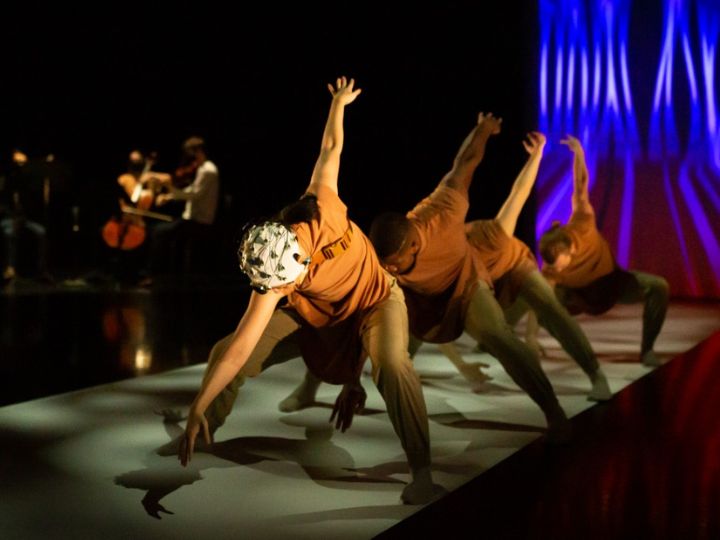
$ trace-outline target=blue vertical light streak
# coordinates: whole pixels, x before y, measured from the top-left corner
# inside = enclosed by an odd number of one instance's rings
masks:
[[[601,74],[601,52],[599,44],[596,42],[595,46],[594,59],[594,75],[593,98],[593,108],[597,109],[599,107],[600,91],[600,87],[602,79]]]
[[[581,53],[582,62],[581,65],[582,72],[581,70],[581,89],[582,93],[581,102],[582,110],[581,108],[581,113],[584,117],[587,113],[588,103],[589,79],[588,56],[587,51],[583,50]]]
[[[566,102],[566,106],[567,112],[572,113],[573,109],[574,95],[575,69],[575,47],[571,45],[568,63],[568,76],[567,81]]]
[[[694,296],[698,294],[697,278],[694,274],[693,269],[690,263],[690,258],[676,199],[671,183],[669,171],[666,164],[663,168],[663,183],[667,201],[669,206],[674,227],[681,252],[681,256],[680,261],[684,268],[684,272],[689,278],[689,284],[691,292]]]
[[[627,61],[627,50],[626,45],[624,42],[621,47],[621,71],[623,90],[625,100],[625,104],[626,110],[632,114],[632,98],[630,88],[630,80],[628,72]]]
[[[702,242],[704,249],[704,254],[707,260],[707,266],[713,273],[716,281],[720,282],[720,245],[716,237],[713,233],[713,229],[703,208],[703,206],[697,194],[693,188],[688,169],[688,164],[684,164],[680,171],[679,180],[680,187],[696,230]]]
[[[617,245],[617,250],[616,257],[619,264],[624,267],[627,267],[630,261],[630,252],[632,237],[631,231],[632,227],[632,217],[634,205],[635,185],[635,181],[632,152],[628,151],[625,155],[625,179],[623,187],[623,194],[622,198],[620,227]]]
[[[541,51],[540,74],[540,109],[542,118],[547,118],[548,107],[547,102],[547,64],[548,46],[544,45]]]
[[[720,8],[716,0],[698,0],[697,21],[701,37],[702,70],[703,74],[707,120],[706,125],[707,147],[711,157],[711,163],[715,170],[720,173],[720,128],[717,117],[717,94],[715,82],[716,46],[720,39]]]
[[[560,109],[562,104],[562,91],[563,69],[563,50],[561,45],[556,52],[556,65],[555,96],[555,110]]]
[[[682,41],[683,45],[683,51],[687,68],[688,79],[690,88],[690,92],[692,103],[694,109],[698,101],[698,93],[694,67],[692,59],[693,57],[689,41],[687,34],[685,34]]]
[[[606,71],[607,77],[606,98],[605,107],[619,113],[619,108],[615,76],[614,53],[614,42],[613,35],[615,26],[614,23],[614,14],[613,5],[610,1],[603,4],[604,10],[606,49],[608,53],[606,56]]]
[[[716,107],[714,96],[714,76],[715,54],[715,45],[709,45],[706,39],[702,40],[702,61],[705,87],[707,110],[707,128],[709,136],[713,134],[718,130]]]
[[[716,183],[720,188],[720,182],[711,182],[710,175],[706,172],[704,167],[700,166],[694,171],[700,181],[700,185],[704,188],[705,193],[714,209],[714,211],[720,216],[720,194],[715,188]]]

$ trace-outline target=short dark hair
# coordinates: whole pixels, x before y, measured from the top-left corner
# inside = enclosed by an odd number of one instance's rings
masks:
[[[198,136],[192,136],[185,140],[182,146],[183,151],[189,154],[194,154],[197,150],[201,150],[206,153],[206,145],[204,139]]]
[[[383,259],[396,253],[401,249],[407,237],[410,227],[410,222],[406,216],[397,212],[386,212],[376,217],[371,224],[369,237],[379,258]]]
[[[286,226],[289,226],[300,223],[309,223],[314,220],[319,220],[319,210],[316,196],[312,194],[305,194],[304,196],[286,206],[276,215],[275,219]]]
[[[570,248],[572,244],[572,240],[565,227],[556,221],[552,225],[541,237],[539,243],[539,249],[542,259],[549,264],[554,264],[559,253],[564,250]]]

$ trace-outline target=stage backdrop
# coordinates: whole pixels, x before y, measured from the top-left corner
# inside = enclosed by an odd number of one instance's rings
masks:
[[[720,131],[718,115],[718,84],[715,79],[720,41],[720,3],[716,0],[665,0],[661,2],[618,0],[539,0],[539,126],[551,140],[538,180],[538,208],[535,230],[538,237],[556,220],[567,221],[571,210],[571,152],[557,142],[567,133],[575,134],[585,145],[590,176],[591,200],[597,212],[598,227],[611,244],[621,266],[666,276],[675,296],[720,298]]]

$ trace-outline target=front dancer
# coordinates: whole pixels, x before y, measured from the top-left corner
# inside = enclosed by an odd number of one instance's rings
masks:
[[[198,434],[202,430],[206,444],[210,442],[210,434],[220,426],[231,411],[239,388],[246,376],[255,376],[268,367],[301,355],[315,377],[330,383],[351,383],[357,379],[367,354],[372,360],[374,380],[386,403],[389,417],[406,453],[412,479],[402,492],[402,500],[409,504],[427,503],[435,494],[431,479],[428,419],[420,383],[408,355],[407,314],[401,290],[393,278],[383,271],[367,238],[357,226],[347,218],[347,208],[338,196],[338,174],[343,141],[343,119],[345,107],[356,99],[361,90],[342,76],[330,89],[332,100],[319,155],[308,187],[303,197],[280,212],[277,220],[252,227],[245,235],[241,252],[241,266],[248,275],[254,288],[246,311],[234,333],[219,341],[212,350],[200,392],[190,408],[185,434],[181,442],[180,459],[184,466],[191,459]],[[286,296],[289,305],[278,309],[278,302]]]

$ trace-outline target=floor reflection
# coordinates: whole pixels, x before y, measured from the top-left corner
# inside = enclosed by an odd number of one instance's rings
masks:
[[[228,290],[178,289],[152,294],[143,290],[109,291],[50,291],[27,294],[0,294],[0,406],[150,373],[154,373],[205,361],[212,344],[232,330],[237,323],[247,300],[247,293],[242,287]]]

